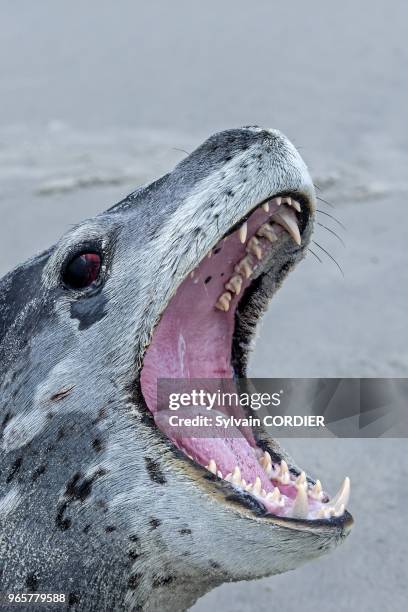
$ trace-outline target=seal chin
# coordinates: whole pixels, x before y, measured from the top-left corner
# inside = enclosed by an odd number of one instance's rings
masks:
[[[228,483],[241,503],[267,518],[273,518],[293,528],[343,527],[353,521],[346,510],[350,492],[350,480],[346,478],[335,496],[331,498],[322,488],[319,480],[315,481],[287,463],[275,444],[270,444],[249,426],[236,427],[225,436],[216,425],[206,428],[206,438],[182,436],[167,426],[157,403],[157,383],[159,379],[226,379],[232,381],[245,375],[249,344],[260,315],[287,272],[303,254],[310,230],[313,207],[304,195],[295,193],[280,193],[260,203],[225,234],[178,287],[161,316],[146,352],[140,376],[140,387],[148,409],[153,415],[156,425],[184,455],[186,461],[192,460],[199,469],[205,468],[215,478]]]

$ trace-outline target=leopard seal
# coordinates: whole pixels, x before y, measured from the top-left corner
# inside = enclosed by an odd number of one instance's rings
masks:
[[[226,581],[250,580],[290,570],[335,548],[349,533],[352,519],[346,508],[350,483],[346,478],[338,494],[330,499],[316,480],[302,472],[275,439],[260,431],[251,431],[227,441],[215,435],[204,441],[168,434],[157,405],[156,387],[158,378],[244,377],[255,327],[267,304],[291,268],[305,255],[313,226],[315,197],[312,181],[300,154],[281,132],[254,126],[223,131],[210,137],[166,175],[139,189],[105,212],[70,229],[54,246],[8,273],[0,282],[0,459],[0,580],[2,592],[64,593],[67,610],[185,610],[210,589]]]

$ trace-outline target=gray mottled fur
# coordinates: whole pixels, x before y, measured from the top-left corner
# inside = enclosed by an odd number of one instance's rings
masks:
[[[284,527],[226,499],[232,487],[218,480],[208,481],[205,471],[191,466],[152,424],[136,391],[142,359],[156,321],[179,284],[226,231],[260,201],[278,192],[299,192],[313,207],[314,195],[312,183],[304,163],[290,142],[280,133],[253,127],[217,133],[158,181],[134,192],[112,209],[71,229],[53,248],[17,268],[0,281],[0,590],[69,593],[69,610],[184,610],[206,591],[225,581],[253,579],[289,570],[329,550],[346,535],[344,529],[302,529]],[[103,276],[100,286],[85,292],[67,291],[61,284],[61,269],[74,252],[95,244],[105,252]],[[271,271],[259,280],[271,294],[285,273],[305,252],[288,239],[275,254]],[[254,331],[243,316],[241,326],[243,333]],[[255,311],[265,308],[253,298],[249,306]],[[303,232],[305,245],[311,230],[311,220]]]

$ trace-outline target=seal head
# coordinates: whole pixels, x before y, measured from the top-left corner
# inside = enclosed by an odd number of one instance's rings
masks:
[[[264,432],[238,428],[230,441],[215,434],[207,439],[179,438],[165,427],[157,401],[157,380],[165,378],[220,378],[228,380],[245,376],[249,349],[258,319],[290,269],[305,255],[312,230],[315,205],[314,187],[305,165],[294,146],[279,131],[250,127],[216,133],[164,177],[134,192],[111,209],[70,229],[51,249],[9,273],[0,283],[1,442],[0,511],[2,582],[4,589],[34,590],[66,593],[70,605],[77,610],[140,609],[186,610],[200,595],[222,582],[258,578],[289,570],[332,549],[347,536],[352,520],[347,511],[348,479],[333,499],[323,492],[319,481],[305,475],[279,445]]]

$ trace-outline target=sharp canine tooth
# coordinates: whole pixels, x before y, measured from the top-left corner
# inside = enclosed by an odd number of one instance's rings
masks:
[[[265,212],[269,212],[269,204],[270,203],[266,202],[262,204],[262,207]]]
[[[292,207],[295,208],[296,211],[300,213],[301,211],[301,207],[298,201],[297,201],[293,199],[292,198],[291,203]]]
[[[230,302],[232,295],[228,292],[224,292],[219,298],[214,306],[218,309],[226,312],[229,310]]]
[[[306,484],[306,475],[304,471],[302,471],[300,475],[297,477],[296,482],[297,485],[302,485]]]
[[[293,213],[287,208],[283,207],[272,217],[274,221],[283,227],[291,236],[296,243],[300,246],[301,242],[301,238],[299,228]]]
[[[262,251],[259,245],[260,244],[258,239],[254,236],[248,241],[247,251],[254,253],[259,261],[262,257]]]
[[[290,476],[289,471],[287,464],[285,460],[282,460],[280,466],[280,471],[278,476],[278,480],[284,484],[289,484],[290,480]]]
[[[320,500],[321,500],[322,496],[322,486],[320,480],[316,480],[316,482],[314,486],[312,488],[310,492],[310,496],[315,499]]]
[[[239,229],[239,238],[241,243],[244,244],[246,240],[247,234],[247,222],[244,222]]]
[[[232,475],[233,474],[229,473],[225,476],[225,480],[229,482],[231,482],[232,476]]]
[[[267,498],[267,500],[275,504],[280,503],[281,499],[281,497],[280,492],[278,487],[275,487],[273,491],[273,492],[268,493]]]
[[[238,466],[236,466],[233,471],[232,476],[232,483],[237,485],[241,484],[241,475],[240,470]]]
[[[341,504],[340,507],[338,507],[336,506],[334,514],[334,516],[338,517],[343,515],[345,510],[345,505],[343,504]]]
[[[222,477],[222,472],[219,470],[217,470],[217,476],[222,479],[223,475]]]
[[[271,243],[275,242],[277,239],[277,237],[272,227],[269,223],[265,223],[258,229],[257,234],[259,236],[267,238]]]
[[[262,486],[261,483],[259,476],[257,476],[255,480],[255,482],[253,486],[253,493],[256,495],[260,495]]]
[[[230,278],[230,280],[225,284],[225,288],[231,292],[232,293],[239,294],[241,290],[242,284],[242,277],[239,275],[235,275]]]
[[[243,275],[247,279],[250,277],[253,271],[251,258],[247,256],[245,256],[234,268],[236,272]]]
[[[347,506],[349,500],[350,494],[350,481],[349,477],[346,477],[343,482],[337,494],[333,498],[329,500],[330,506],[336,507],[336,511],[342,505]]]
[[[294,504],[292,510],[292,516],[295,518],[303,519],[307,518],[308,514],[308,499],[306,491],[304,487],[299,487],[297,493]]]
[[[211,459],[208,464],[207,468],[212,474],[216,475],[217,471],[217,467],[215,461],[212,459]]]
[[[266,451],[264,453],[259,460],[259,462],[264,469],[266,469],[270,464],[271,466],[272,462],[270,454]]]

